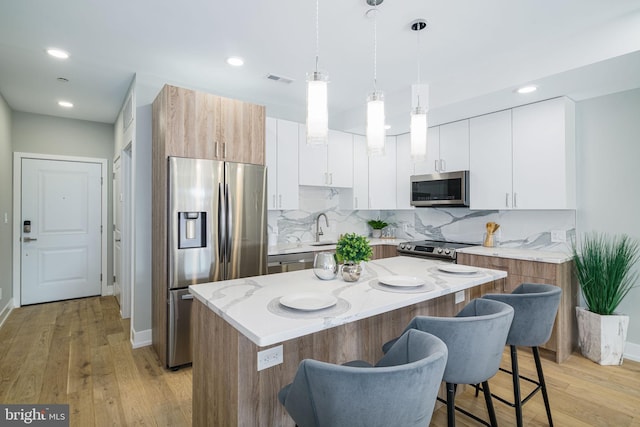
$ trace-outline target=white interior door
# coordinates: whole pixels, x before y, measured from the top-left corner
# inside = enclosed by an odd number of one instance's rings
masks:
[[[121,159],[117,158],[114,162],[113,167],[113,215],[114,221],[113,240],[113,278],[114,294],[121,307],[122,307],[122,245],[121,236],[122,238],[122,218],[123,198],[121,172]]]
[[[69,161],[30,159],[23,158],[22,162],[21,219],[22,223],[21,238],[21,305],[97,295],[101,295],[101,227],[102,181],[100,164]]]

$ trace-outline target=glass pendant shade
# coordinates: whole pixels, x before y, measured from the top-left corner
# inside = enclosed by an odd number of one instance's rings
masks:
[[[314,72],[309,75],[307,82],[307,111],[306,126],[307,144],[327,144],[328,138],[328,118],[327,89],[328,79],[325,74],[318,72]]]
[[[386,132],[385,127],[384,97],[382,91],[374,91],[367,97],[367,109],[366,132],[368,151],[369,155],[384,155],[385,141]]]
[[[411,158],[415,161],[425,160],[427,149],[427,111],[425,108],[417,107],[412,110],[410,120],[410,136]]]

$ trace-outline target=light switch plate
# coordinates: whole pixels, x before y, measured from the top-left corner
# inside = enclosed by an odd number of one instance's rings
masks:
[[[274,347],[261,351],[257,352],[257,372],[267,368],[283,363],[283,344],[278,346]]]

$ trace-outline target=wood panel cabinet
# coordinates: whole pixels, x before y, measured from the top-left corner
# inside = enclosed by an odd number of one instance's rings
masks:
[[[268,188],[267,201],[269,210],[296,210],[299,206],[298,173],[298,123],[266,117],[266,162],[268,170]]]
[[[461,264],[506,271],[508,275],[505,279],[502,279],[471,289],[469,295],[471,299],[478,298],[487,293],[510,293],[518,286],[523,283],[551,284],[560,287],[562,291],[561,301],[551,337],[548,342],[541,347],[555,353],[555,359],[557,363],[562,363],[572,352],[577,345],[577,328],[575,316],[575,309],[578,290],[577,281],[573,272],[573,262],[569,261],[559,264],[477,255],[458,253],[458,263]]]
[[[154,101],[152,107],[152,279],[152,344],[162,364],[166,366],[167,348],[167,302],[168,298],[167,281],[167,190],[168,156],[174,156],[250,163],[263,165],[265,161],[265,110],[263,106],[248,104],[239,101],[168,85],[165,85]]]
[[[397,249],[396,245],[373,245],[372,247],[373,255],[372,259],[374,260],[386,258],[393,257],[397,256]]]

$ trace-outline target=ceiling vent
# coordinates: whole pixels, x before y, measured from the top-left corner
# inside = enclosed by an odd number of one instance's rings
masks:
[[[290,78],[282,76],[280,76],[272,74],[268,74],[266,77],[268,79],[282,83],[289,84],[293,82],[294,80]]]

